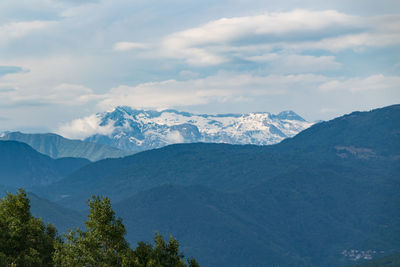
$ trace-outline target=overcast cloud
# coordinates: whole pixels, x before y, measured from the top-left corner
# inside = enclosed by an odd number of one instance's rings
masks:
[[[277,112],[290,109],[311,121],[328,119],[356,110],[367,110],[400,102],[400,1],[324,1],[307,0],[303,1],[288,0],[284,1],[238,0],[205,1],[183,0],[162,1],[150,0],[79,1],[67,0],[1,0],[0,6],[0,130],[56,131],[110,131],[93,126],[97,118],[93,114],[121,105],[150,109],[175,108],[186,111],[206,113],[237,113],[257,111]]]

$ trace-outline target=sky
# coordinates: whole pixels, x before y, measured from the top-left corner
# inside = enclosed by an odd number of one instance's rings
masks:
[[[61,130],[72,121],[122,105],[140,109],[163,109],[170,108],[197,113],[234,113],[294,111],[309,121],[326,120],[357,110],[367,110],[400,103],[400,0],[342,0],[330,1],[308,0],[284,0],[276,1],[254,0],[65,0],[0,0],[0,131],[55,132],[63,134]]]

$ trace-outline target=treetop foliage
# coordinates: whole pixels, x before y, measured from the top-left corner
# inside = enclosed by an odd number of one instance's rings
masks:
[[[49,224],[45,224],[39,219],[32,216],[30,210],[30,204],[25,192],[21,188],[16,195],[8,194],[0,201],[0,266],[52,266],[52,257],[54,250],[54,242],[58,239],[55,227]]]
[[[139,242],[136,249],[131,249],[125,238],[126,230],[121,218],[117,218],[111,206],[110,200],[106,197],[93,196],[87,203],[89,207],[89,214],[85,223],[86,231],[77,228],[66,233],[63,238],[57,235],[55,227],[50,224],[45,224],[39,219],[33,217],[30,211],[30,203],[24,190],[20,189],[15,195],[8,193],[0,202],[0,266],[39,266],[110,267],[121,266],[144,267],[195,267],[199,266],[193,257],[184,262],[184,255],[179,250],[179,242],[171,235],[167,243],[160,234],[156,233],[154,240],[154,245],[144,242]]]

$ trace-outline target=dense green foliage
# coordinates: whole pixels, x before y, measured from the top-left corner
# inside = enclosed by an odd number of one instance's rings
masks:
[[[33,217],[30,212],[30,204],[25,192],[21,189],[16,195],[8,194],[0,201],[0,266],[53,266],[52,257],[54,249],[54,244],[56,240],[56,231],[53,225],[46,225],[39,219]]]
[[[26,143],[39,152],[54,158],[72,157],[77,158],[84,158],[95,161],[107,158],[114,158],[126,156],[133,153],[131,153],[104,145],[86,141],[76,140],[70,140],[56,134],[49,133],[45,134],[28,134],[17,132],[10,132],[1,137],[0,140],[11,140]]]
[[[179,250],[179,242],[173,237],[167,242],[157,233],[154,240],[155,246],[141,241],[135,250],[131,249],[125,238],[126,231],[121,219],[116,217],[108,198],[97,197],[93,196],[88,202],[89,208],[89,214],[85,224],[87,230],[83,231],[77,228],[67,233],[63,239],[57,236],[54,226],[45,224],[39,219],[33,217],[30,212],[30,202],[24,190],[20,189],[16,195],[8,193],[0,202],[0,266],[20,266],[29,267],[34,266],[97,267],[131,266],[136,267],[163,267],[167,266],[176,267],[198,267],[197,262],[192,258],[188,260],[188,265],[184,261],[184,256]]]
[[[387,256],[380,258],[367,261],[359,264],[353,265],[351,266],[354,267],[396,267],[400,266],[400,253],[396,254],[395,254]]]
[[[130,265],[130,257],[131,251],[124,237],[126,231],[121,219],[115,217],[114,211],[112,210],[110,202],[108,198],[93,197],[91,201],[88,201],[89,211],[88,219],[85,223],[87,231],[83,231],[78,229],[69,232],[66,236],[65,243],[61,243],[57,245],[54,259],[56,266],[126,266]]]
[[[199,266],[195,259],[193,258],[188,259],[188,264],[184,263],[183,259],[184,255],[179,252],[179,244],[176,238],[171,236],[167,243],[160,234],[156,233],[154,240],[155,245],[154,247],[149,243],[143,242],[139,242],[137,247],[134,252],[134,265],[139,267],[156,266],[166,266],[183,267],[187,266],[192,267],[197,267]]]
[[[27,187],[45,185],[49,184],[58,180],[91,162],[86,159],[73,158],[53,159],[36,151],[28,145],[24,143],[13,141],[0,141],[0,184],[4,186]]]

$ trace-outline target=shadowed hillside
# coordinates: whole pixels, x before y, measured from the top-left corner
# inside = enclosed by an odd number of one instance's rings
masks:
[[[28,145],[24,143],[13,141],[0,141],[0,184],[7,186],[24,187],[41,186],[49,184],[61,179],[69,174],[86,165],[91,162],[89,160],[80,158],[71,158],[53,159],[38,152]]]

